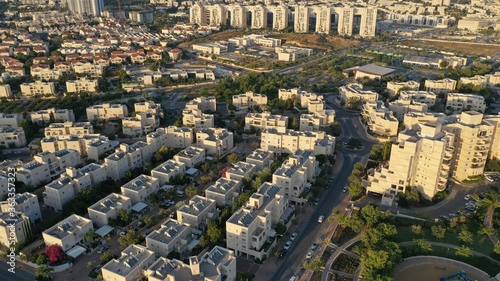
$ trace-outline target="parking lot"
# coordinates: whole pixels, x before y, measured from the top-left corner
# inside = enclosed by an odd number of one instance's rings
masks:
[[[486,172],[485,174],[484,172],[485,179],[490,182],[500,182],[500,173],[498,172]]]

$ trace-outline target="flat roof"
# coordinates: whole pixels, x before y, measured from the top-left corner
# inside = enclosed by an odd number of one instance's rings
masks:
[[[135,204],[132,208],[133,211],[138,212],[142,211],[144,209],[149,205],[143,202],[139,202]]]
[[[355,71],[360,71],[366,73],[378,75],[382,76],[387,75],[396,71],[395,69],[384,67],[373,64],[369,64],[356,68]]]
[[[107,225],[105,225],[103,226],[96,231],[95,234],[99,235],[99,236],[103,237],[108,234],[114,229],[115,229],[114,227]]]

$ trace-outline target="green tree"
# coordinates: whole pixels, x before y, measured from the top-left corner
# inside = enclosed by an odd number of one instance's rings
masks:
[[[211,221],[208,223],[207,234],[210,244],[216,244],[220,242],[218,241],[221,241],[223,237],[222,229],[219,227],[215,221]]]
[[[497,242],[497,243],[494,247],[493,249],[494,253],[499,254],[500,254],[500,242]]]
[[[459,248],[457,248],[455,254],[459,256],[466,257],[470,257],[472,256],[472,252],[471,248],[463,245]]]
[[[54,123],[56,122],[55,117],[53,112],[50,112],[49,117],[49,121],[50,123]]]
[[[51,280],[50,273],[52,270],[53,272],[53,268],[46,265],[42,265],[35,270],[36,280]]]
[[[439,239],[443,239],[445,235],[446,231],[446,229],[439,225],[435,225],[431,227],[431,229],[432,235]]]
[[[131,229],[130,231],[129,229],[125,235],[118,238],[118,242],[124,247],[126,247],[132,244],[139,244],[142,239],[142,238],[135,230]]]
[[[94,230],[91,230],[84,235],[85,240],[89,242],[93,242],[94,240],[98,238],[98,237]]]
[[[300,123],[298,118],[294,117],[293,119],[292,117],[289,127],[290,129],[297,130],[299,129]]]
[[[320,257],[316,257],[316,258],[309,262],[306,262],[304,266],[304,268],[308,269],[314,272],[317,272],[321,270],[325,265],[325,263]]]
[[[361,209],[361,216],[369,227],[376,225],[378,222],[384,219],[388,218],[389,214],[385,212],[381,212],[376,206],[371,205],[367,205]]]
[[[474,243],[473,242],[473,234],[465,228],[461,230],[458,235],[458,239],[465,243],[470,244]]]
[[[100,257],[101,260],[104,264],[112,260],[113,258],[112,254],[108,251],[105,251]]]
[[[151,228],[152,227],[156,224],[158,220],[156,216],[152,215],[154,216],[146,216],[143,220],[143,221],[145,224],[147,228]]]
[[[422,226],[420,225],[413,225],[412,224],[411,229],[414,234],[420,235],[422,232]]]
[[[496,230],[494,228],[490,227],[485,227],[481,228],[478,232],[479,235],[486,235],[491,236],[489,235],[494,235],[496,234]]]
[[[211,176],[207,175],[204,175],[203,177],[202,175],[198,181],[199,186],[200,185],[204,185],[209,183],[213,180]]]
[[[189,197],[193,197],[198,194],[198,188],[193,185],[188,186],[185,190],[185,192],[188,196]]]
[[[36,260],[36,264],[38,265],[42,265],[46,264],[48,260],[45,254],[41,253],[42,254],[39,254]]]
[[[413,239],[413,242],[416,249],[420,252],[425,253],[429,253],[433,251],[431,244],[424,239]]]
[[[232,164],[234,164],[238,162],[239,161],[239,157],[236,153],[232,153],[227,156],[227,158],[228,162]]]

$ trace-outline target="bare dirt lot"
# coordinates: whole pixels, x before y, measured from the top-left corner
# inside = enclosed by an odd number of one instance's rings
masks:
[[[457,44],[449,42],[426,41],[420,40],[406,40],[401,42],[401,45],[405,45],[414,47],[427,48],[432,48],[438,50],[448,51],[456,53],[460,53],[473,55],[484,56],[491,56],[500,51],[500,46],[472,44],[465,42],[457,43]]]

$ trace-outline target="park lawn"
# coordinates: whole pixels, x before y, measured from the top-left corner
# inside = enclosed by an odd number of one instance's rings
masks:
[[[411,230],[411,226],[405,226],[401,227],[398,227],[398,235],[395,240],[399,243],[400,242],[404,242],[411,241],[414,239],[425,239],[428,241],[444,243],[458,246],[465,245],[471,247],[471,249],[480,253],[490,256],[493,254],[493,244],[486,235],[474,235],[474,241],[472,244],[468,245],[464,243],[458,239],[458,234],[454,232],[446,231],[444,239],[438,239],[432,235],[430,228],[422,228],[422,234],[418,235],[414,234]]]

